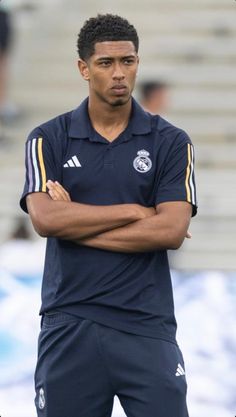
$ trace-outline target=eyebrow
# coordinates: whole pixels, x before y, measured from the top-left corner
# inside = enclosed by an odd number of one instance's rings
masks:
[[[127,55],[118,57],[104,56],[106,55],[102,56],[96,59],[96,61],[109,60],[113,60],[118,58],[119,59],[129,59],[137,57],[134,55]]]

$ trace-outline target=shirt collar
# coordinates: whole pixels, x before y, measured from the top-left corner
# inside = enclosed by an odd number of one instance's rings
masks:
[[[69,130],[69,136],[72,138],[90,138],[91,136],[92,126],[89,118],[88,111],[88,97],[76,109],[72,111],[71,122]],[[151,132],[151,116],[146,112],[142,108],[136,101],[133,97],[132,100],[132,111],[131,116],[128,127],[127,127],[129,132],[134,135],[140,135],[147,134]]]

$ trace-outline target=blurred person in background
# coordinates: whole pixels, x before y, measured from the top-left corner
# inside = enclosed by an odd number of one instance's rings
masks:
[[[170,103],[170,95],[169,86],[166,82],[155,80],[157,81],[145,81],[139,84],[140,96],[140,103],[145,110],[153,114],[165,115],[169,109]]]
[[[9,100],[8,92],[9,82],[10,65],[9,64],[11,48],[13,42],[14,34],[13,35],[12,12],[13,8],[11,2],[1,1],[0,4],[0,122],[4,123],[8,123],[14,121],[19,115],[20,117],[20,112],[17,105]],[[9,9],[11,4],[11,10]]]
[[[0,6],[0,119],[5,119],[9,114],[7,99],[7,95],[8,73],[9,69],[8,68],[8,64],[9,52],[12,39],[12,28],[10,14],[8,10],[4,8],[1,1]]]
[[[47,244],[42,291],[42,326],[39,338],[38,360],[35,375],[36,405],[38,416],[56,417],[111,416],[115,394],[119,398],[127,417],[188,417],[186,398],[187,385],[182,354],[176,340],[176,323],[167,250],[180,247],[186,235],[191,217],[197,212],[193,165],[193,146],[187,134],[160,117],[145,112],[132,96],[139,63],[138,51],[139,41],[136,29],[125,19],[115,15],[106,14],[87,20],[79,33],[77,45],[79,56],[78,67],[83,79],[88,83],[89,95],[76,109],[40,125],[31,132],[26,143],[26,179],[21,201],[21,208],[28,213],[38,234],[47,238]]]

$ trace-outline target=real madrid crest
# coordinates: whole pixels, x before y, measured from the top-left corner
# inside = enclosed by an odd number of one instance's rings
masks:
[[[44,409],[45,405],[45,397],[43,388],[40,388],[39,393],[38,405],[40,410]]]
[[[138,156],[134,159],[133,164],[134,168],[139,172],[141,173],[145,173],[149,171],[150,170],[152,166],[152,162],[150,158],[149,157],[149,152],[143,149],[137,152]]]

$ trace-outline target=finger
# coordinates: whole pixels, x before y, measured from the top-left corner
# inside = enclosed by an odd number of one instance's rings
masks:
[[[52,189],[53,188],[53,184],[55,184],[50,180],[49,179],[46,183],[48,189]]]
[[[64,200],[63,195],[62,197],[60,193],[57,193],[59,192],[55,189],[50,189],[49,192],[49,194],[53,200],[63,201]]]
[[[70,197],[69,193],[68,193],[64,187],[57,181],[55,181],[56,186],[57,184],[58,190],[59,190],[66,196],[69,201],[71,200]]]
[[[46,184],[48,189],[48,193],[53,200],[56,200],[56,196],[54,195],[54,191],[53,182],[50,180],[48,180]]]
[[[66,191],[58,182],[54,182],[48,179],[47,186],[49,190],[49,193],[51,197],[54,201],[58,200],[59,201],[71,201],[70,198],[69,194]]]
[[[58,199],[65,200],[67,200],[67,198],[65,194],[59,187],[55,185],[54,189],[55,195],[56,195]]]
[[[49,181],[49,185],[50,189],[54,189],[53,190],[57,191],[58,195],[60,195],[65,198],[63,199],[69,199],[70,201],[70,197],[69,194],[64,188],[58,181],[52,182],[50,179]]]
[[[57,200],[67,200],[67,199],[56,184],[50,180],[47,183],[48,191],[49,189],[49,194],[54,201]]]
[[[48,194],[49,194],[52,199],[52,200],[57,201],[58,199],[58,197],[56,196],[54,191],[53,190],[49,190]]]
[[[192,238],[192,234],[188,231],[187,230],[186,238],[191,239]]]
[[[57,186],[55,186],[54,190],[58,198],[65,201],[70,201],[69,195],[63,190],[62,190]]]
[[[48,189],[51,190],[55,190],[56,188],[56,186],[54,182],[50,180],[48,180],[46,184]]]

